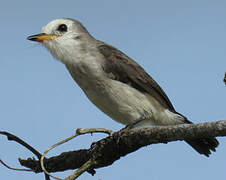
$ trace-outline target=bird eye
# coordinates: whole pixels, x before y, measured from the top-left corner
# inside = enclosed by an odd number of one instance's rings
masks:
[[[61,32],[66,32],[67,30],[67,26],[64,24],[62,24],[58,26],[57,30]]]

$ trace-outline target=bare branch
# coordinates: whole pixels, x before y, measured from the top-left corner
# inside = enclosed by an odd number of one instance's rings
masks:
[[[224,80],[223,80],[226,85],[226,74],[225,72]]]
[[[18,137],[12,134],[5,131],[0,131],[0,134],[7,136],[8,140],[10,141],[14,141],[18,143],[30,151],[40,159],[42,155],[42,154],[37,151],[37,150],[27,143]]]
[[[18,143],[29,150],[30,151],[40,159],[42,155],[37,150],[27,143],[18,137],[12,134],[5,131],[0,131],[0,134],[7,136],[8,140],[10,141],[14,141]],[[45,173],[45,178],[46,180],[50,180],[49,176]],[[4,165],[3,162],[2,164]]]
[[[124,129],[120,131],[113,134],[113,136],[109,136],[99,141],[92,145],[90,149],[85,149],[69,152],[65,152],[58,156],[52,157],[44,160],[46,169],[50,172],[64,171],[64,170],[80,168],[80,167],[91,159],[95,161],[95,165],[91,167],[94,169],[111,165],[115,161],[128,154],[135,151],[144,146],[152,144],[161,143],[165,143],[173,141],[184,140],[189,140],[203,138],[208,138],[220,136],[226,136],[226,121],[218,121],[214,122],[195,124],[186,124],[171,126],[161,126],[150,128],[135,129],[129,130]],[[20,158],[20,163],[24,166],[29,168],[35,170],[35,172],[42,172],[39,161],[33,159],[21,160]]]
[[[56,176],[52,175],[45,169],[44,162],[45,157],[49,151],[56,147],[73,139],[77,137],[78,136],[90,133],[105,133],[109,135],[113,135],[113,131],[107,129],[101,128],[92,128],[86,129],[78,128],[75,134],[53,145],[44,152],[42,156],[40,162],[41,160],[41,167],[44,172],[55,179],[60,180],[64,180]],[[77,170],[75,171],[70,175],[66,178],[64,179],[67,180],[73,180],[80,176],[83,173],[88,170],[94,165],[95,165],[95,161],[92,161],[91,159],[88,161]]]
[[[7,168],[11,170],[20,171],[34,171],[30,169],[25,169],[15,168],[11,167],[2,160],[0,158],[0,163]]]

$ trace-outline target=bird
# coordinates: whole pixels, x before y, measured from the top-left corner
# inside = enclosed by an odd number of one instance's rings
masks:
[[[193,124],[185,116],[176,111],[168,97],[161,87],[157,83],[138,63],[118,49],[99,40],[95,39],[79,21],[69,18],[62,18],[53,20],[43,27],[40,34],[32,35],[27,37],[28,40],[39,42],[47,48],[55,59],[59,60],[64,64],[74,80],[78,84],[90,101],[111,118],[116,121],[127,126],[133,124],[132,128],[150,126],[162,126],[184,124]],[[211,153],[211,151],[215,152],[219,143],[217,138],[207,138],[187,140],[185,141],[199,153],[208,157]]]

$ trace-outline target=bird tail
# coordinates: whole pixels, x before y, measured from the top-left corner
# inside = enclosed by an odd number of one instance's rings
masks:
[[[211,151],[215,152],[216,150],[216,148],[219,144],[218,140],[215,138],[206,138],[202,139],[190,140],[185,141],[197,151],[197,152],[206,156],[207,156],[208,158],[211,153]]]
[[[217,147],[219,144],[218,140],[215,138],[202,138],[202,139],[186,140],[187,143],[194,148],[197,152],[206,156],[207,156],[208,158],[211,153],[211,151],[215,152]],[[185,118],[184,119],[185,123],[190,124],[194,124],[186,118],[186,117],[181,114],[177,112],[177,114],[178,114]]]

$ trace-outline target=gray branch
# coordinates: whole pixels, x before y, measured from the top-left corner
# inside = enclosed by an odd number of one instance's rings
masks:
[[[167,143],[173,141],[189,140],[203,138],[208,138],[220,136],[226,136],[226,121],[216,121],[218,122],[213,122],[194,124],[186,124],[171,126],[161,126],[150,128],[136,129],[128,130],[124,129],[120,131],[115,132],[113,136],[109,136],[97,142],[93,143],[90,149],[85,149],[68,152],[63,153],[58,156],[55,156],[45,160],[45,166],[48,172],[54,172],[67,170],[71,169],[75,169],[80,167],[86,162],[91,159],[95,161],[95,166],[90,169],[90,173],[94,173],[94,169],[111,165],[115,161],[128,154],[135,151],[144,146],[160,143]],[[20,163],[24,166],[34,170],[36,172],[42,172],[39,160],[35,160],[32,158],[25,160],[19,159]]]

